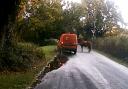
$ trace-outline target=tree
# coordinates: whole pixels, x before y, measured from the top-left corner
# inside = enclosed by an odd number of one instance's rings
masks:
[[[85,16],[87,17],[86,22],[85,29],[86,33],[90,36],[92,36],[92,34],[91,30],[95,30],[95,35],[98,36],[103,36],[106,31],[111,30],[112,30],[113,25],[114,26],[117,26],[118,28],[118,22],[123,22],[122,17],[118,11],[117,10],[117,6],[115,6],[115,5],[112,1],[106,0],[108,1],[102,0],[83,0],[84,2],[85,4],[86,2],[85,7],[87,8],[88,14]]]
[[[19,7],[21,0],[2,0],[0,4],[0,22],[1,20],[0,27],[0,34],[1,38],[0,41],[1,39],[0,46],[0,70],[7,68],[10,68],[10,65],[14,65],[12,63],[13,58],[12,60],[12,56],[16,56],[14,55],[13,54],[14,46],[16,42],[15,41],[13,37],[14,27],[14,26],[16,19],[17,14],[18,16]]]
[[[0,16],[0,20],[2,23],[0,25],[0,29],[1,31],[0,32],[3,32],[4,29],[3,29],[6,24],[7,26],[9,22],[14,22],[17,14],[18,12],[20,1],[21,0],[16,0],[4,1],[5,0],[1,1],[0,6],[0,12],[1,10]]]
[[[3,0],[2,2],[1,0],[0,7],[0,13],[1,11],[0,16],[0,20],[2,23],[0,25],[0,32],[1,38],[3,38],[1,45],[2,43],[2,47],[4,50],[10,48],[8,47],[12,45],[12,33],[13,31],[12,26],[15,22],[16,18],[19,8],[20,0],[11,0],[7,1]]]
[[[37,2],[32,5],[32,3],[26,4],[24,13],[23,13],[25,18],[23,18],[20,22],[19,20],[19,24],[18,28],[22,30],[20,31],[22,38],[27,41],[32,41],[32,42],[41,44],[44,43],[44,40],[50,38],[50,37],[57,38],[59,34],[63,31],[61,29],[62,11],[61,2],[58,0],[59,1],[53,0],[41,0]],[[27,33],[31,33],[31,37],[30,35],[27,35]],[[28,18],[26,15],[28,15],[29,14]],[[27,14],[24,14],[25,13]]]
[[[79,31],[82,27],[83,25],[82,18],[85,17],[86,11],[85,9],[81,4],[77,3],[66,3],[69,4],[66,9],[63,9],[63,27],[65,31],[75,32],[79,32]]]

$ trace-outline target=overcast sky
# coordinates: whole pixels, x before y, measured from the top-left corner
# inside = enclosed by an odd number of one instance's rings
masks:
[[[121,12],[125,22],[128,23],[128,0],[113,0],[119,7],[119,9]]]

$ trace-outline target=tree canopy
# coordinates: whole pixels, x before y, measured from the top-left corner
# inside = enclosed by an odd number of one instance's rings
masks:
[[[95,35],[98,36],[103,36],[106,31],[111,30],[112,30],[113,25],[114,26],[119,27],[118,21],[119,22],[123,22],[123,21],[122,17],[120,13],[117,9],[117,7],[114,3],[114,2],[107,0],[83,0],[88,13],[86,15],[86,24],[84,30],[85,28],[85,30],[89,35],[90,37],[92,33],[92,30],[95,31]]]
[[[10,1],[1,3],[1,6],[0,11],[2,12],[0,15],[0,20],[3,22],[0,24],[1,32],[1,37],[4,31],[3,27],[5,26],[5,27],[11,22],[17,21],[16,30],[15,31],[19,34],[21,39],[28,41],[31,41],[37,43],[42,43],[45,39],[54,38],[58,38],[60,34],[66,31],[72,31],[77,33],[78,34],[82,34],[88,36],[86,37],[91,37],[93,36],[92,31],[96,32],[95,33],[95,36],[103,36],[106,32],[107,31],[111,31],[113,26],[119,27],[118,22],[124,23],[121,15],[117,8],[113,2],[108,0],[82,0],[83,2],[82,4],[76,3],[70,2],[72,3],[67,2],[63,3],[62,2],[61,0],[28,0],[30,1],[22,0],[10,0]],[[64,9],[63,6],[67,6]]]

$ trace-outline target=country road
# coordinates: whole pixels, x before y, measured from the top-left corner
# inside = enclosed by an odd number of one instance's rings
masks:
[[[124,67],[124,66],[117,63],[102,55],[94,51],[93,51],[90,53],[86,53],[86,49],[84,53],[79,52],[81,51],[79,49],[77,53],[77,54],[69,57],[69,61],[63,66],[60,68],[56,70],[54,70],[50,72],[43,78],[41,83],[37,85],[35,89],[128,89],[128,68]]]

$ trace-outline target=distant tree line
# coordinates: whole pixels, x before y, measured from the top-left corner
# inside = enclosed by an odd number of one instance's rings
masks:
[[[33,42],[39,44],[43,44],[43,43],[45,39],[54,38],[59,38],[60,34],[64,32],[71,31],[77,33],[78,35],[81,34],[84,36],[88,37],[92,37],[93,36],[93,32],[95,32],[94,36],[101,37],[107,32],[105,31],[111,31],[113,26],[119,27],[118,22],[124,23],[121,15],[117,8],[113,2],[108,0],[82,0],[83,2],[82,4],[76,3],[62,2],[62,0],[27,0],[29,1],[23,0],[11,0],[7,2],[5,1],[4,0],[1,4],[0,12],[1,10],[0,19],[2,23],[0,25],[0,30],[1,38],[6,39],[5,37],[6,33],[12,32],[15,37],[15,40]],[[0,39],[2,40],[2,43],[4,46],[5,40]],[[15,30],[12,30],[8,29],[8,32],[6,28],[10,28]]]
[[[115,27],[119,28],[121,27],[118,24],[118,22],[124,23],[121,15],[119,11],[117,10],[118,8],[112,1],[106,0],[83,0],[83,2],[82,4],[76,3],[63,2],[63,4],[61,0],[41,0],[37,1],[35,0],[31,0],[31,2],[29,1],[25,4],[21,14],[19,15],[17,29],[18,34],[21,34],[17,36],[19,36],[20,40],[23,40],[33,42],[39,44],[43,44],[45,39],[54,38],[58,39],[60,35],[64,32],[68,32],[68,31],[77,33],[79,36],[80,34],[88,38],[91,38],[94,34],[97,37],[102,37],[107,31],[111,31],[113,26],[117,26]]]

